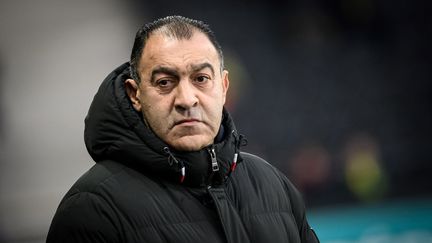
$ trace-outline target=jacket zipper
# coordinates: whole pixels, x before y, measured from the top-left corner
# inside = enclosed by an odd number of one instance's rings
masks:
[[[212,188],[213,182],[213,177],[215,174],[215,173],[219,171],[219,167],[216,156],[214,145],[207,149],[209,153],[211,160],[211,170],[212,170],[208,178],[207,185],[207,189],[208,189]]]
[[[219,167],[216,156],[215,150],[213,146],[208,150],[211,158],[212,171],[215,172],[219,171]]]

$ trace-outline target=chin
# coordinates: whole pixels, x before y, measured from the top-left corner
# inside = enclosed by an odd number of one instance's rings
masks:
[[[212,139],[197,138],[197,136],[189,136],[185,137],[179,138],[178,139],[170,144],[170,146],[179,151],[197,151],[211,144],[212,143]]]

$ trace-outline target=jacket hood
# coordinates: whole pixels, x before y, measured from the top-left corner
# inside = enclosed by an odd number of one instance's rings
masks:
[[[85,120],[84,138],[87,150],[96,163],[105,160],[114,160],[136,169],[152,177],[167,179],[177,183],[182,183],[192,186],[204,186],[216,183],[221,184],[234,169],[239,155],[239,147],[244,140],[238,135],[230,115],[224,107],[221,128],[214,144],[195,152],[187,152],[177,151],[170,147],[158,137],[145,124],[141,114],[133,108],[125,90],[124,81],[130,77],[129,63],[124,63],[108,75],[102,83],[93,100]],[[212,166],[212,154],[217,159],[218,172]]]

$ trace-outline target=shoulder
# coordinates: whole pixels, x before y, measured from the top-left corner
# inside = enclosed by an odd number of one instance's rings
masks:
[[[241,156],[243,159],[243,163],[236,168],[240,169],[238,177],[247,177],[241,180],[247,180],[256,187],[262,188],[262,190],[269,191],[274,191],[274,197],[284,194],[288,200],[295,214],[297,220],[302,220],[304,209],[304,204],[302,196],[293,183],[287,178],[288,177],[267,161],[256,155],[248,153],[242,152]]]
[[[96,164],[92,167],[86,172],[72,185],[70,189],[66,194],[61,202],[62,205],[66,200],[72,197],[76,196],[76,194],[85,193],[93,194],[95,196],[103,194],[103,188],[114,181],[121,179],[125,173],[128,168],[122,164],[112,161],[103,161]]]
[[[100,237],[109,237],[106,239],[115,239],[117,235],[115,230],[118,226],[114,225],[117,216],[107,196],[103,195],[108,183],[113,180],[118,180],[115,178],[125,170],[124,166],[114,162],[107,161],[95,165],[84,174],[77,181],[66,194],[62,200],[55,214],[50,227],[48,235],[47,242],[56,242],[60,241],[65,242],[72,242],[76,241],[81,242],[99,242]]]
[[[244,152],[242,152],[241,155],[243,159],[243,164],[244,168],[252,173],[257,177],[266,180],[274,180],[280,182],[283,186],[286,191],[292,196],[296,198],[300,198],[301,196],[293,183],[286,177],[287,176],[270,163],[264,159],[256,155]]]
[[[258,178],[269,177],[276,180],[281,181],[289,181],[288,178],[275,167],[269,163],[269,162],[262,158],[256,155],[250,153],[242,152],[241,151],[241,156],[243,160],[242,165],[243,166],[239,166],[257,176]]]
[[[95,194],[86,192],[77,193],[64,200],[57,210],[51,223],[47,237],[47,243],[54,242],[117,242],[119,235],[117,231],[116,232],[117,227],[112,219],[116,217],[111,209],[105,206],[103,199]]]
[[[106,160],[96,164],[85,173],[73,184],[60,203],[57,212],[59,212],[73,208],[76,210],[84,210],[88,207],[117,207],[123,198],[137,187],[138,180],[143,180],[144,176],[140,175],[137,171],[127,166],[115,161]]]
[[[240,154],[243,160],[247,163],[251,164],[251,163],[256,166],[262,166],[270,168],[273,168],[273,166],[268,162],[262,158],[256,155],[249,153],[245,152],[241,152]]]
[[[255,212],[269,212],[273,214],[276,212],[290,212],[300,234],[301,242],[307,242],[314,243],[319,242],[316,237],[313,231],[308,224],[306,217],[303,199],[300,193],[289,179],[275,167],[261,157],[252,154],[242,152],[241,155],[243,162],[239,164],[231,177],[230,192],[231,197],[235,200],[237,205],[242,205],[243,212],[248,211],[251,215]]]

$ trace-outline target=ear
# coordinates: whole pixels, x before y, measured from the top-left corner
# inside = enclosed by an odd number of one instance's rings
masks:
[[[228,76],[229,72],[227,70],[223,70],[222,75],[222,87],[223,91],[222,89],[223,95],[223,103],[225,104],[227,92],[229,87],[229,74]]]
[[[126,81],[125,79],[125,87],[127,95],[128,95],[135,110],[140,112],[141,110],[141,103],[139,99],[140,96],[140,92],[139,85],[135,80],[131,79],[127,79]]]

